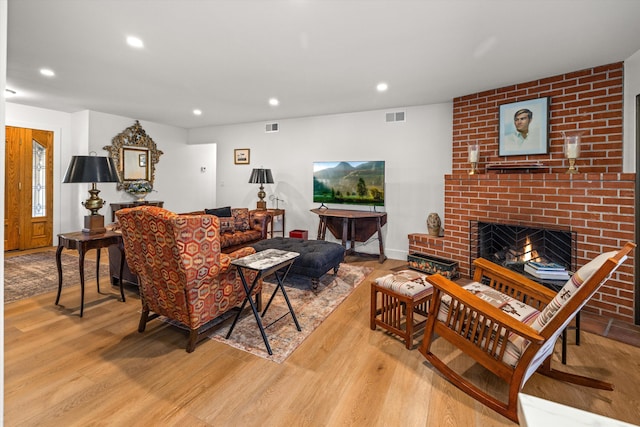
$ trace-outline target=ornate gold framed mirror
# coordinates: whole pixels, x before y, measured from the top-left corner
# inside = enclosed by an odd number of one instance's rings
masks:
[[[120,180],[117,186],[117,190],[123,190],[127,191],[129,187],[133,182],[148,181],[153,187],[155,174],[155,166],[163,152],[157,149],[155,142],[147,135],[145,130],[141,126],[137,119],[134,124],[115,136],[112,140],[112,145],[104,146],[103,149],[107,150],[117,166],[117,170]]]

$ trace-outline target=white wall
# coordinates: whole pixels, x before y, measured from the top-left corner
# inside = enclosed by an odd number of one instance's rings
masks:
[[[207,143],[199,146],[186,146],[187,131],[181,128],[144,121],[140,121],[141,126],[156,144],[158,150],[163,152],[155,168],[154,192],[146,199],[164,201],[164,207],[175,212],[188,212],[202,209],[215,204],[216,196],[216,144]],[[100,155],[109,155],[102,147],[111,145],[112,138],[134,124],[135,119],[91,111],[89,118],[89,151],[94,151]],[[116,191],[116,184],[99,184],[100,196],[108,203],[133,200],[132,196],[122,191]],[[111,219],[111,210],[104,207],[102,211],[107,222]],[[202,167],[206,168],[206,172],[201,172]]]
[[[623,172],[636,172],[635,158],[636,154],[636,133],[640,131],[636,126],[636,97],[640,92],[640,51],[638,51],[624,62],[624,106],[623,155]]]
[[[388,223],[383,232],[386,253],[389,258],[406,259],[408,248],[407,234],[426,231],[425,221],[429,212],[437,212],[444,217],[444,175],[451,172],[452,156],[452,103],[432,105],[284,120],[278,120],[280,131],[276,133],[265,133],[265,122],[193,129],[189,131],[189,144],[196,144],[213,141],[218,145],[217,192],[217,207],[226,205],[256,207],[258,185],[247,184],[252,168],[264,167],[272,170],[276,184],[264,186],[268,197],[274,194],[285,201],[280,207],[286,209],[286,232],[295,229],[308,229],[310,238],[315,238],[319,218],[308,210],[319,207],[312,200],[312,161],[334,161],[385,160],[386,182],[385,188],[386,206],[382,209],[388,213]],[[234,165],[233,149],[250,148],[250,165]],[[385,118],[386,111],[406,111],[406,122],[386,123]],[[357,247],[357,251],[377,253],[378,241],[372,238],[366,245]],[[268,200],[268,207],[274,207],[274,203]],[[364,209],[352,206],[345,208]]]

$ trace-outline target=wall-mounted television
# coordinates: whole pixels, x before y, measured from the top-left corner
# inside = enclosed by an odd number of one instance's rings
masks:
[[[325,203],[375,206],[384,206],[385,161],[318,161],[313,163],[313,202],[325,204]]]

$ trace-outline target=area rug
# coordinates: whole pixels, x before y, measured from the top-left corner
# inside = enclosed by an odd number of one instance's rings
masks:
[[[368,267],[354,266],[342,263],[336,276],[333,275],[333,271],[321,277],[317,289],[312,289],[310,279],[302,276],[292,275],[286,278],[285,287],[302,331],[298,331],[290,315],[283,316],[289,311],[280,290],[276,295],[263,320],[264,326],[272,324],[265,329],[273,354],[269,355],[253,315],[249,309],[242,315],[229,339],[224,339],[231,324],[231,319],[213,332],[210,338],[266,359],[279,363],[285,361],[295,350],[364,280],[373,269]],[[273,276],[264,281],[263,294],[263,306],[265,307],[275,287]],[[270,324],[280,318],[277,322]]]
[[[4,300],[5,304],[21,299],[30,297],[57,290],[58,286],[58,276],[56,264],[55,251],[46,251],[15,256],[4,257]],[[79,256],[62,252],[61,257],[63,276],[63,287],[79,285],[80,281],[79,272]],[[96,261],[85,258],[85,283],[95,278]],[[107,272],[109,266],[100,266]]]

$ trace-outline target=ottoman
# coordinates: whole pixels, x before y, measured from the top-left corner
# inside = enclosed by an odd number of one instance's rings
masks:
[[[267,249],[276,249],[300,253],[300,255],[295,261],[291,268],[290,273],[310,277],[313,289],[317,289],[319,278],[332,269],[334,270],[334,275],[337,274],[340,263],[344,260],[345,248],[340,244],[333,242],[329,242],[322,240],[308,240],[297,238],[291,238],[277,237],[275,238],[262,240],[255,244],[251,245],[257,252]]]
[[[378,278],[371,285],[370,329],[375,330],[377,325],[390,332],[398,335],[404,339],[406,348],[411,349],[413,345],[414,332],[425,326],[429,308],[429,304],[433,291],[433,286],[426,281],[426,274],[411,270],[404,270]],[[417,322],[413,314],[418,314],[425,319]]]

